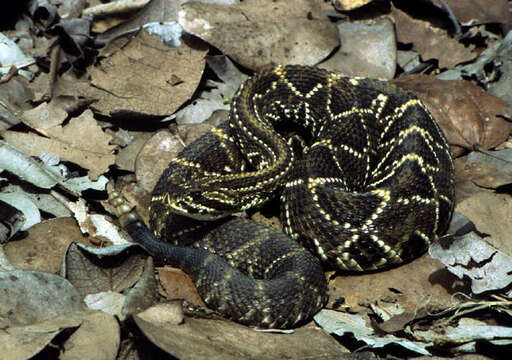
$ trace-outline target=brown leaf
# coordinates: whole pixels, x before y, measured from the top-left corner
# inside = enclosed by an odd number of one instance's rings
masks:
[[[111,2],[89,7],[83,10],[82,16],[86,17],[90,16],[95,18],[91,30],[97,33],[103,32],[126,21],[126,19],[130,17],[150,2],[150,0],[134,0],[136,1],[122,2]]]
[[[185,300],[191,304],[205,308],[207,307],[199,295],[195,286],[189,276],[186,275],[182,270],[166,266],[166,267],[157,268],[159,274],[160,282],[165,291],[168,300],[172,300],[181,299]]]
[[[370,304],[381,302],[391,298],[404,309],[404,312],[414,313],[419,306],[428,304],[429,309],[444,308],[452,302],[451,294],[457,291],[467,292],[454,276],[448,273],[440,262],[425,254],[416,260],[385,272],[369,273],[352,276],[339,276],[330,281],[329,288],[330,299],[327,307],[332,308],[334,302],[340,298],[344,298],[344,302],[340,308],[347,308],[351,311],[365,311]],[[433,299],[426,301],[425,294],[431,294]]]
[[[213,45],[240,64],[252,70],[258,70],[272,63],[283,64],[295,64],[314,65],[326,57],[339,43],[336,27],[329,20],[321,11],[316,1],[310,0],[297,0],[292,3],[271,1],[259,2],[246,1],[236,5],[229,6],[191,2],[184,4],[179,12],[179,23],[186,30]]]
[[[73,218],[68,217],[66,218],[60,218],[50,219],[35,225],[30,228],[26,237],[19,241],[10,242],[3,247],[7,258],[17,268],[23,269],[38,270],[53,273],[59,273],[62,262],[62,258],[71,242],[80,242],[86,244],[90,244],[91,238],[82,234]],[[51,238],[51,242],[47,240]]]
[[[125,252],[121,254],[107,255],[96,255],[89,252],[75,243],[68,247],[64,260],[65,272],[65,276],[74,286],[81,295],[85,297],[90,294],[108,295],[108,292],[113,292],[114,296],[119,293],[133,286],[139,279],[144,267],[145,261],[145,255],[141,253],[129,252]]]
[[[46,129],[46,133],[53,138],[50,139],[30,133],[24,133],[11,131],[7,131],[2,134],[7,142],[12,145],[30,155],[35,156],[39,156],[43,152],[48,152],[59,156],[61,160],[73,162],[89,170],[89,175],[92,180],[95,180],[102,174],[108,170],[109,166],[113,164],[116,156],[112,154],[114,146],[109,144],[111,136],[104,133],[93,117],[91,111],[87,110],[78,117],[71,120],[68,124],[63,127],[59,125]]]
[[[103,91],[90,86],[90,81],[83,78],[77,78],[75,74],[72,71],[68,71],[57,78],[57,80],[53,85],[53,96],[50,105],[54,102],[60,103],[70,101],[70,100],[79,106],[79,104],[87,104],[87,105],[96,101],[104,95]],[[41,73],[30,83],[30,87],[35,94],[35,101],[43,101],[50,97],[51,90],[50,87],[50,79],[48,73]],[[70,105],[75,108],[78,106]]]
[[[87,110],[79,116],[70,120],[68,124],[64,126],[57,126],[47,130],[49,135],[54,138],[63,142],[65,142],[75,148],[80,149],[94,150],[94,152],[106,154],[111,154],[114,149],[114,146],[109,144],[112,139],[111,135],[104,133],[95,119],[94,119],[92,111]]]
[[[82,309],[83,303],[79,294],[70,282],[60,276],[53,274],[40,271],[30,270],[13,270],[9,271],[0,271],[0,289],[2,289],[2,295],[0,298],[0,308],[2,311],[2,319],[3,325],[7,325],[4,330],[10,326],[18,326],[23,325],[36,324],[52,318],[62,314],[70,314]],[[4,336],[9,331],[1,331]],[[2,352],[2,358],[5,353]]]
[[[174,302],[163,303],[157,304],[137,314],[137,316],[144,320],[152,323],[155,325],[177,325],[183,323],[184,317],[181,301],[172,301]]]
[[[83,316],[83,311],[76,311],[74,312],[69,312],[55,316],[49,319],[23,326],[9,326],[3,322],[2,327],[5,330],[0,333],[0,346],[2,350],[2,355],[8,354],[10,359],[25,359],[36,358],[46,346],[51,346],[52,342],[60,333],[69,331],[71,332],[75,329],[80,326]],[[53,300],[46,297],[40,303],[51,305]],[[33,293],[29,295],[25,294],[20,299],[34,297]],[[44,293],[50,295],[55,295],[48,290],[44,289]]]
[[[426,21],[414,19],[404,12],[398,9],[393,7],[391,15],[395,21],[397,40],[404,44],[413,43],[413,49],[420,53],[424,61],[432,59],[438,59],[440,68],[451,68],[460,63],[474,59],[477,55],[472,48],[468,48],[448,35],[446,31],[442,29],[436,28]]]
[[[151,0],[148,4],[138,11],[136,16],[131,17],[129,20],[125,21],[119,25],[114,27],[103,33],[97,35],[97,39],[104,41],[107,43],[105,47],[100,50],[100,56],[109,56],[118,49],[124,46],[126,42],[121,35],[133,32],[133,29],[138,29],[149,23],[162,23],[177,22],[177,15],[178,1],[174,0]],[[127,3],[125,2],[119,2],[117,4]],[[106,4],[102,4],[103,8]],[[112,4],[115,2],[109,2]]]
[[[425,104],[445,133],[449,144],[471,149],[478,146],[484,149],[492,148],[504,142],[512,130],[512,123],[505,120],[502,116],[511,118],[512,114],[507,104],[500,99],[488,93],[479,87],[468,81],[458,80],[439,80],[432,76],[418,75],[411,75],[392,81],[398,85],[416,94]]]
[[[59,355],[59,359],[65,360],[80,359],[115,359],[117,354],[120,341],[120,331],[119,324],[115,317],[102,311],[90,311],[85,313],[83,322],[80,326],[66,341],[63,346],[63,352]]]
[[[313,325],[304,326],[295,330],[293,334],[283,334],[259,332],[241,325],[225,321],[187,318],[185,324],[178,325],[148,322],[135,314],[134,320],[149,340],[165,351],[180,359],[236,360],[243,359],[263,360],[278,359],[349,359],[354,357],[333,338],[320,329]]]
[[[458,20],[464,24],[476,22],[477,23],[501,23],[506,24],[512,22],[512,13],[509,9],[509,4],[507,0],[495,0],[491,1],[487,0],[467,0],[463,1],[455,0],[444,0],[450,8]],[[433,0],[438,4],[439,0]]]
[[[179,48],[172,48],[162,43],[158,37],[148,35],[146,31],[142,30],[134,37],[130,43],[110,57],[102,61],[98,67],[91,67],[89,71],[92,79],[92,86],[102,89],[102,95],[98,96],[99,101],[93,104],[94,108],[101,113],[107,115],[113,115],[125,112],[134,112],[147,115],[168,115],[173,113],[186,101],[191,97],[195,90],[204,70],[207,47],[198,41],[192,47],[184,43]],[[183,82],[174,86],[170,83],[173,76],[179,77]]]

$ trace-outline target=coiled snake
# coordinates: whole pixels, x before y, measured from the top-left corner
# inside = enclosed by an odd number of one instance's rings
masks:
[[[389,83],[370,79],[348,78],[335,73],[305,66],[277,66],[254,77],[241,86],[232,101],[229,121],[201,137],[183,150],[164,172],[154,190],[150,210],[150,231],[140,222],[130,218],[124,222],[132,236],[153,255],[181,268],[190,275],[208,306],[241,323],[263,327],[291,327],[309,320],[327,302],[327,285],[319,260],[330,268],[360,271],[389,267],[417,257],[447,228],[454,206],[453,166],[448,147],[441,130],[419,100],[411,94]],[[254,222],[230,215],[258,207],[278,195],[280,200],[282,225],[287,236]]]

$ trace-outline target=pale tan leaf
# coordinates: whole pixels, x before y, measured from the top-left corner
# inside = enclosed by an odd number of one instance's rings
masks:
[[[336,26],[322,13],[317,1],[309,0],[297,0],[293,2],[284,2],[266,1],[262,2],[244,1],[237,5],[229,6],[191,2],[184,4],[179,12],[179,23],[187,31],[201,38],[219,49],[240,64],[252,70],[258,70],[273,63],[314,65],[329,55],[339,42]]]
[[[172,114],[193,94],[202,75],[205,65],[204,57],[208,49],[204,43],[195,42],[192,48],[184,42],[179,48],[172,48],[162,43],[158,37],[148,35],[146,31],[142,29],[132,40],[129,44],[110,57],[105,59],[98,66],[89,68],[93,86],[102,90],[102,94],[93,106],[98,112],[108,115],[113,115],[128,112],[159,116]],[[175,84],[174,77],[180,78],[182,82]]]
[[[38,131],[43,134],[48,135],[46,130],[53,127],[60,125],[65,120],[68,115],[66,111],[60,107],[55,106],[55,104],[51,103],[44,102],[37,106],[24,112],[23,113],[21,118],[23,123],[32,128]]]
[[[104,133],[93,117],[91,111],[87,110],[78,117],[73,119],[65,126],[57,126],[46,129],[46,133],[53,138],[51,139],[47,138],[30,133],[25,133],[9,131],[4,132],[3,135],[7,142],[28,154],[34,156],[38,156],[43,152],[48,152],[59,156],[61,160],[73,162],[89,170],[89,175],[92,180],[96,180],[102,173],[108,171],[108,167],[114,163],[115,159],[113,152],[114,146],[109,144],[111,136]]]
[[[86,359],[109,360],[113,360],[117,358],[118,348],[120,344],[120,327],[118,322],[115,317],[104,312],[100,311],[91,311],[85,313],[81,326],[69,337],[64,344],[62,353],[60,354],[59,359],[64,360]]]

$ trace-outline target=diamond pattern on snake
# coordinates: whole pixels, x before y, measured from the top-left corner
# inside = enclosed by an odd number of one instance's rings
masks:
[[[258,74],[242,85],[232,100],[229,121],[202,136],[184,149],[163,173],[153,192],[150,211],[150,231],[139,221],[128,221],[127,229],[153,256],[182,269],[191,276],[206,304],[226,317],[243,324],[265,328],[290,328],[307,322],[326,304],[328,297],[324,269],[363,271],[388,268],[416,258],[447,229],[454,207],[453,165],[444,135],[424,105],[412,94],[384,81],[362,78],[348,78],[336,73],[310,67],[289,65],[275,67]],[[279,199],[284,234],[237,215],[259,207],[274,199]]]

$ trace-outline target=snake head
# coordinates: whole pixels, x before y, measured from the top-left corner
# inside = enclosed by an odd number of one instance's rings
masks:
[[[168,185],[165,194],[157,196],[153,196],[154,201],[164,202],[169,210],[174,213],[199,220],[214,220],[226,217],[240,211],[234,203],[236,196],[232,191],[223,191],[223,189],[214,189],[199,182],[195,182],[185,185]]]

